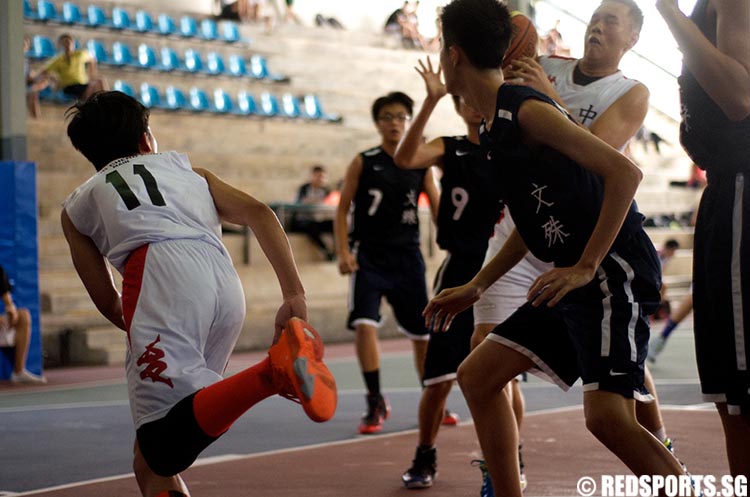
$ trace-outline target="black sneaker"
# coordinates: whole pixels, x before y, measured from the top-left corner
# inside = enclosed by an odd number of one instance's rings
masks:
[[[431,487],[437,473],[436,466],[436,448],[424,448],[420,446],[416,450],[415,457],[412,462],[412,466],[402,475],[402,480],[407,489],[415,489]]]
[[[372,434],[380,432],[382,428],[383,421],[390,416],[390,406],[384,397],[380,394],[366,394],[368,408],[367,412],[362,416],[358,430],[360,434]]]

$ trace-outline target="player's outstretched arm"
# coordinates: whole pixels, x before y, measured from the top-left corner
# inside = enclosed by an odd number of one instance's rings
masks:
[[[527,100],[518,111],[518,120],[524,140],[534,145],[544,145],[556,150],[602,178],[604,185],[603,202],[597,223],[578,262],[572,268],[557,268],[540,277],[530,290],[529,295],[537,303],[548,299],[550,306],[555,305],[566,293],[591,281],[597,269],[617,236],[632,202],[637,188],[642,178],[642,173],[635,164],[603,141],[570,120],[556,108],[539,100]]]
[[[446,95],[446,88],[440,78],[441,71],[440,67],[434,68],[428,56],[425,64],[420,59],[419,66],[415,68],[425,82],[427,96],[411,125],[407,130],[397,148],[394,157],[394,161],[398,167],[405,169],[423,169],[435,165],[441,165],[444,149],[444,145],[441,138],[434,139],[428,143],[423,143],[424,130],[431,114],[441,98]]]
[[[680,11],[677,0],[657,0],[656,6],[673,34],[684,57],[684,63],[704,90],[721,109],[728,118],[734,121],[740,121],[750,116],[750,45],[747,40],[750,35],[750,3],[745,1],[731,0],[715,0],[710,4],[716,9],[717,35],[717,46],[713,45],[693,22]]]
[[[349,240],[348,236],[349,232],[348,219],[349,210],[355,195],[358,188],[363,166],[361,156],[357,154],[348,167],[344,179],[334,221],[334,234],[339,272],[343,275],[354,273],[358,268],[356,259],[349,249]]]
[[[458,287],[445,289],[431,300],[423,312],[425,319],[426,326],[431,327],[436,331],[447,331],[456,315],[474,304],[485,290],[522,260],[528,251],[526,246],[515,228],[499,252],[480,271],[470,282]]]
[[[277,334],[286,321],[293,316],[307,320],[307,310],[305,300],[305,293],[287,237],[274,212],[265,204],[228,184],[206,169],[194,169],[197,173],[206,179],[218,213],[221,219],[233,223],[247,226],[253,231],[264,253],[273,267],[279,281],[284,302],[277,317]]]
[[[64,208],[61,215],[62,228],[69,247],[73,264],[87,291],[99,312],[121,330],[126,330],[123,314],[121,297],[114,283],[108,264],[92,240],[78,231],[70,219]]]
[[[433,168],[429,168],[425,175],[423,188],[428,198],[433,222],[437,223],[437,219],[440,199],[440,192],[437,183],[438,180],[433,172]]]

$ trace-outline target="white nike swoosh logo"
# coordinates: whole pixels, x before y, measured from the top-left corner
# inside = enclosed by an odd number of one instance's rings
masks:
[[[615,371],[611,369],[609,373],[610,376],[621,376],[629,374],[626,372],[615,372]]]
[[[373,165],[373,170],[377,171],[381,171],[385,168],[383,166],[379,165],[375,165],[374,167]]]
[[[459,156],[464,156],[469,154],[469,151],[465,150],[456,150],[456,155]]]

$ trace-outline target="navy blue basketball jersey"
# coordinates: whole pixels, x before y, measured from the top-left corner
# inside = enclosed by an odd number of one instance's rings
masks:
[[[750,154],[750,117],[738,122],[732,122],[703,89],[684,64],[682,74],[678,79],[680,91],[682,119],[680,129],[680,140],[687,153],[698,166],[710,172],[731,174],[741,171],[748,172],[748,162],[747,158]],[[707,39],[715,46],[717,42],[716,23],[716,14],[708,13],[708,0],[699,0],[695,5],[691,18]]]
[[[415,246],[419,244],[418,198],[423,189],[426,170],[404,170],[397,167],[391,157],[379,146],[360,153],[362,161],[362,170],[357,191],[354,197],[354,206],[353,227],[351,235],[352,241],[372,245],[401,246]]]
[[[437,225],[437,243],[442,249],[455,253],[478,254],[484,255],[495,224],[499,218],[504,205],[497,187],[498,181],[498,170],[491,162],[487,161],[479,145],[471,143],[466,137],[443,137],[444,148],[443,165],[443,174],[441,178],[441,192]]]
[[[520,234],[532,254],[543,261],[552,262],[559,267],[572,266],[578,261],[598,219],[603,197],[603,180],[598,176],[550,147],[529,147],[522,144],[521,133],[517,119],[518,110],[526,99],[535,99],[545,102],[566,113],[561,107],[544,95],[530,88],[503,83],[498,92],[496,114],[490,131],[482,124],[480,135],[482,146],[488,157],[500,170],[499,187]],[[643,218],[633,202],[622,227],[610,251],[614,251],[642,227]]]

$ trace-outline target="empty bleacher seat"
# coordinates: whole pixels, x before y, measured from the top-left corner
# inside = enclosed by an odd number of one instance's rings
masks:
[[[145,33],[154,31],[154,27],[153,20],[149,12],[142,10],[136,11],[134,29],[136,32]]]
[[[259,55],[252,55],[250,61],[250,75],[257,79],[267,79],[274,82],[288,82],[289,78],[283,75],[271,73],[268,68],[266,58]]]
[[[52,1],[48,0],[38,0],[37,5],[37,20],[44,22],[55,22],[59,21],[57,10],[55,5]]]
[[[204,39],[210,41],[217,40],[219,37],[218,32],[218,28],[216,22],[212,19],[202,19],[200,26],[200,36]]]
[[[191,48],[185,49],[182,68],[186,71],[191,73],[195,73],[199,72],[203,70],[203,66],[201,58],[200,53],[195,50]]]
[[[86,45],[88,51],[89,51],[99,64],[111,64],[111,60],[107,51],[103,43],[95,39],[90,39]]]
[[[208,99],[204,91],[196,87],[194,87],[189,90],[189,104],[188,108],[194,111],[199,112],[206,112],[211,110]]]
[[[176,28],[174,20],[168,15],[163,13],[158,16],[157,27],[157,32],[162,35],[166,36],[168,35],[172,35],[176,33]]]
[[[297,97],[289,93],[284,93],[282,97],[281,105],[279,111],[280,116],[292,119],[300,116],[300,108],[299,103]]]
[[[120,7],[114,7],[112,10],[112,28],[119,30],[131,29],[131,20],[129,15],[127,11]]]
[[[191,16],[185,15],[180,18],[179,33],[182,37],[189,38],[196,37],[198,34],[198,29],[196,20]]]
[[[101,6],[93,5],[89,5],[87,12],[88,16],[88,23],[91,27],[100,28],[110,27],[112,26],[111,22],[108,18],[106,13]]]
[[[174,86],[170,85],[165,90],[165,108],[169,110],[182,110],[187,108],[187,101],[184,92],[180,89]]]
[[[257,108],[255,100],[253,96],[247,92],[243,90],[238,93],[237,98],[237,113],[243,115],[251,115],[256,114]]]
[[[146,82],[141,84],[140,91],[140,99],[143,105],[149,108],[163,108],[161,97],[157,88],[153,86]]]
[[[274,117],[279,115],[279,104],[277,98],[269,92],[263,92],[260,96],[260,105],[256,110],[258,115],[266,117]]]
[[[122,42],[118,41],[113,43],[112,48],[112,54],[111,61],[112,65],[119,66],[133,66],[137,64],[135,63],[129,46]]]
[[[138,47],[138,53],[135,65],[142,69],[152,70],[157,68],[158,64],[155,53],[152,47],[146,44],[140,44]]]
[[[215,112],[225,114],[234,112],[234,106],[231,97],[227,92],[220,88],[214,89],[214,108]]]
[[[55,45],[53,41],[45,36],[41,35],[35,35],[32,39],[31,47],[28,56],[35,59],[43,59],[52,57],[56,54]]]
[[[324,112],[317,96],[312,94],[305,95],[301,109],[302,116],[311,119],[319,119],[337,123],[342,121],[342,117],[337,114],[329,114]]]
[[[231,76],[240,77],[244,77],[248,75],[246,65],[244,58],[240,55],[236,54],[231,54],[228,61],[228,72]]]
[[[132,87],[128,84],[121,80],[116,80],[113,85],[113,90],[121,92],[131,97],[136,98],[135,93]]]
[[[163,71],[167,71],[167,72],[181,69],[181,66],[179,58],[176,53],[172,48],[168,47],[163,47],[161,50],[161,57],[160,64],[158,68]]]
[[[34,20],[38,20],[38,14],[36,10],[32,7],[30,0],[24,0],[23,4],[24,12],[24,17],[28,19]]]
[[[72,2],[65,2],[62,7],[62,22],[66,24],[88,24],[86,20],[82,16],[80,9],[78,5]]]
[[[224,63],[221,55],[215,52],[208,52],[206,56],[205,72],[211,75],[218,75],[223,74],[226,72]]]
[[[227,43],[235,43],[241,41],[241,37],[239,32],[239,28],[237,24],[233,22],[229,21],[224,21],[222,24],[220,38],[223,41]]]

